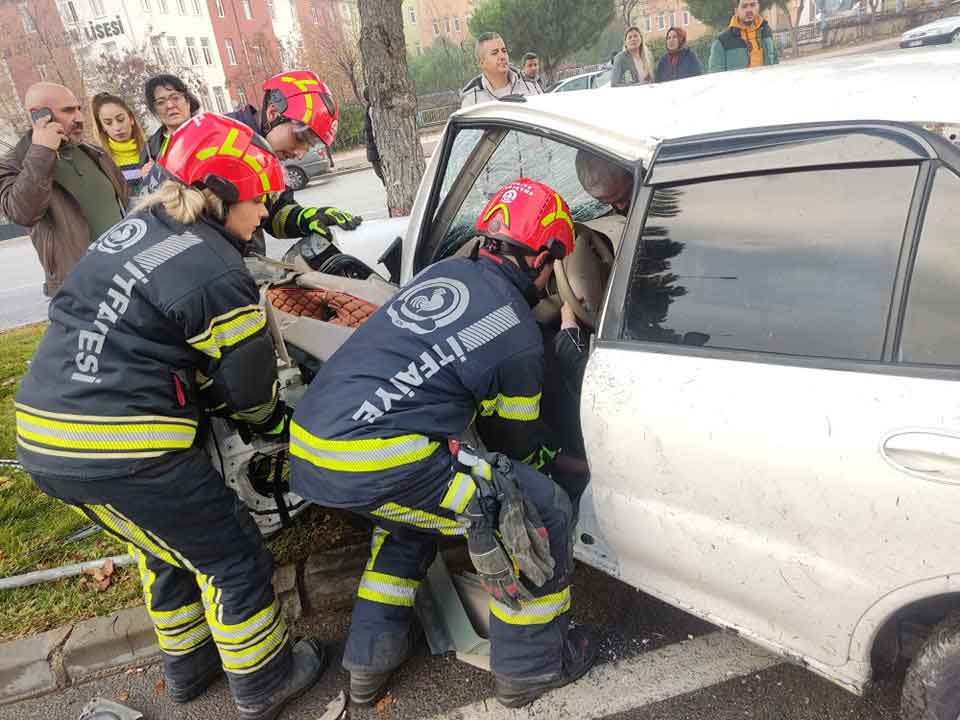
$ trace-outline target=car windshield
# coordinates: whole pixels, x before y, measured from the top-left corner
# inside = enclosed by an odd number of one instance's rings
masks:
[[[488,140],[494,141],[497,136],[502,136],[492,153],[480,167],[469,191],[464,187],[459,188],[458,197],[465,192],[465,196],[432,256],[432,262],[454,255],[474,233],[474,224],[483,207],[500,187],[523,176],[548,184],[569,204],[574,221],[585,222],[611,212],[610,206],[594,199],[579,183],[575,166],[577,148],[529,133],[514,131],[465,129],[458,133],[445,171],[441,188],[441,204],[449,195],[461,171],[476,149],[478,156],[472,161],[479,163],[486,154],[480,141],[486,131]],[[461,182],[470,182],[470,177],[463,177]],[[436,219],[441,220],[439,211]]]

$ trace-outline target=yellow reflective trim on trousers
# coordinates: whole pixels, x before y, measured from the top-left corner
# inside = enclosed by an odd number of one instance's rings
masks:
[[[481,415],[487,417],[495,414],[505,419],[523,421],[530,421],[538,419],[540,415],[541,392],[533,396],[506,396],[498,393],[494,398],[481,401]]]
[[[197,350],[214,359],[220,358],[223,350],[241,342],[265,327],[266,323],[265,315],[259,305],[248,305],[236,309],[212,319],[204,332],[191,338],[187,342]]]
[[[437,531],[444,535],[465,535],[465,530],[454,520],[421,510],[404,506],[394,503],[387,503],[369,513],[374,516],[423,529]]]
[[[368,601],[400,607],[414,607],[416,592],[421,582],[419,581],[369,570],[362,575],[358,589],[357,596]]]
[[[17,436],[27,441],[66,450],[82,450],[112,452],[149,451],[153,452],[188,448],[192,446],[196,433],[196,425],[191,421],[181,421],[177,418],[157,418],[161,422],[147,423],[134,422],[126,423],[112,423],[68,422],[34,415],[24,410],[17,410],[16,415]]]
[[[369,438],[353,440],[327,440],[314,436],[294,421],[291,425],[290,453],[320,468],[331,470],[351,472],[366,472],[386,470],[417,462],[430,456],[439,446],[439,442],[430,441],[426,436],[414,434],[405,435],[392,438]]]
[[[372,570],[379,554],[385,541],[389,535],[389,531],[376,525],[373,530],[371,542],[371,550],[370,557],[366,566],[365,570]]]
[[[195,569],[182,555],[171,548],[154,535],[140,528],[110,505],[85,505],[84,507],[94,514],[103,525],[141,550],[147,552],[163,561],[176,567],[184,568],[195,573]]]
[[[440,506],[453,512],[458,514],[464,511],[476,492],[476,486],[471,476],[458,472],[453,477],[444,496],[440,502]]]
[[[560,591],[534,599],[530,601],[521,601],[521,610],[515,610],[492,599],[489,605],[490,612],[500,620],[505,623],[513,625],[532,625],[547,624],[569,610],[571,606],[570,588],[568,587]]]

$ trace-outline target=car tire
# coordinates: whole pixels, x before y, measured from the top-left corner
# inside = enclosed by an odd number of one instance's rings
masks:
[[[308,180],[306,173],[300,168],[295,166],[285,167],[287,183],[287,187],[294,190],[300,190],[307,186]]]
[[[960,715],[960,684],[956,680],[960,675],[960,612],[954,612],[935,627],[909,666],[903,685],[901,700],[901,720],[956,720]]]

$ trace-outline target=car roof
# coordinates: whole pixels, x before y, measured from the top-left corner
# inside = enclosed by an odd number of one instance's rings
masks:
[[[960,48],[946,47],[862,55],[713,74],[668,83],[608,89],[589,93],[551,93],[526,98],[524,102],[489,102],[464,109],[453,116],[455,122],[486,121],[523,123],[570,136],[631,162],[648,160],[662,140],[742,129],[819,122],[836,122],[853,120],[960,123]]]

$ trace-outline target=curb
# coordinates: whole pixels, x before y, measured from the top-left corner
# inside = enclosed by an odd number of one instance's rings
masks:
[[[160,654],[152,624],[144,606],[122,609],[110,615],[92,618],[46,632],[0,644],[0,705],[10,704],[60,690],[82,682],[118,673],[128,668],[159,662]],[[274,572],[273,585],[285,619],[290,623],[308,612],[337,609],[351,605],[369,552],[368,543],[360,543],[311,555],[303,562],[280,567]]]

